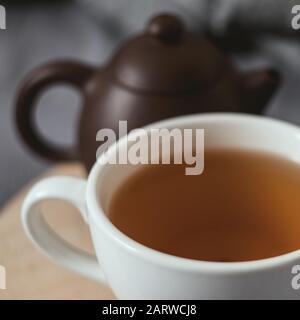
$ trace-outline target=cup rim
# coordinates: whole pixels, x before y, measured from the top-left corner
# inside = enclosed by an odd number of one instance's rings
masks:
[[[297,259],[300,259],[300,249],[277,256],[263,259],[238,262],[221,262],[205,261],[175,256],[150,248],[132,239],[114,226],[105,213],[99,200],[99,196],[96,191],[99,176],[106,166],[99,161],[100,157],[95,163],[89,175],[87,185],[87,202],[88,214],[91,218],[90,223],[95,223],[96,227],[124,248],[140,258],[169,268],[195,272],[216,273],[229,273],[256,272],[262,270],[279,267],[288,264]],[[267,118],[263,116],[238,113],[231,113],[204,113],[175,117],[153,123],[142,128],[148,130],[154,127],[165,127],[181,126],[185,124],[212,122],[237,121],[258,122],[277,126],[298,136],[300,145],[300,130],[297,126],[278,119],[271,118]],[[109,147],[108,153],[113,151],[127,140],[128,134]]]

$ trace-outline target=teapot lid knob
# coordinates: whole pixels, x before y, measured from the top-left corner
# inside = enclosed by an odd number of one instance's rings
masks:
[[[174,15],[170,14],[162,14],[152,18],[149,23],[147,29],[148,34],[159,39],[163,42],[173,44],[177,43],[181,40],[185,30],[184,24],[180,18]]]

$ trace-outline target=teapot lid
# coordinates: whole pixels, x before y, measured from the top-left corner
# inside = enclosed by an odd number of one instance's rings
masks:
[[[222,55],[205,36],[196,36],[186,31],[186,28],[181,19],[174,15],[164,14],[155,17],[151,19],[144,33],[128,41],[116,54],[113,58],[109,67],[112,77],[120,84],[130,89],[147,93],[174,94],[183,94],[196,92],[202,89],[211,87],[218,79],[222,72],[222,67],[226,64]]]

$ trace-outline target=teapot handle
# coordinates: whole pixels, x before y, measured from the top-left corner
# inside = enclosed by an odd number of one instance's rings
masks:
[[[41,66],[30,72],[23,82],[17,96],[16,107],[16,124],[23,141],[35,152],[44,158],[51,160],[60,161],[77,160],[79,156],[76,148],[68,149],[57,146],[41,136],[37,128],[34,118],[34,113],[37,99],[46,88],[52,85],[64,83],[70,85],[79,91],[81,95],[85,95],[84,88],[85,85],[95,71],[93,68],[74,61],[55,61]]]

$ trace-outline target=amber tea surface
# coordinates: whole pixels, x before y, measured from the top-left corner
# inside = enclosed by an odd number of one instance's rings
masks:
[[[172,255],[199,260],[229,262],[256,260],[276,256],[300,249],[300,165],[292,161],[271,154],[233,150],[205,150],[205,168],[203,174],[196,176],[185,176],[185,165],[150,165],[143,168],[124,182],[114,195],[109,206],[108,215],[114,225],[129,237],[149,247]]]

